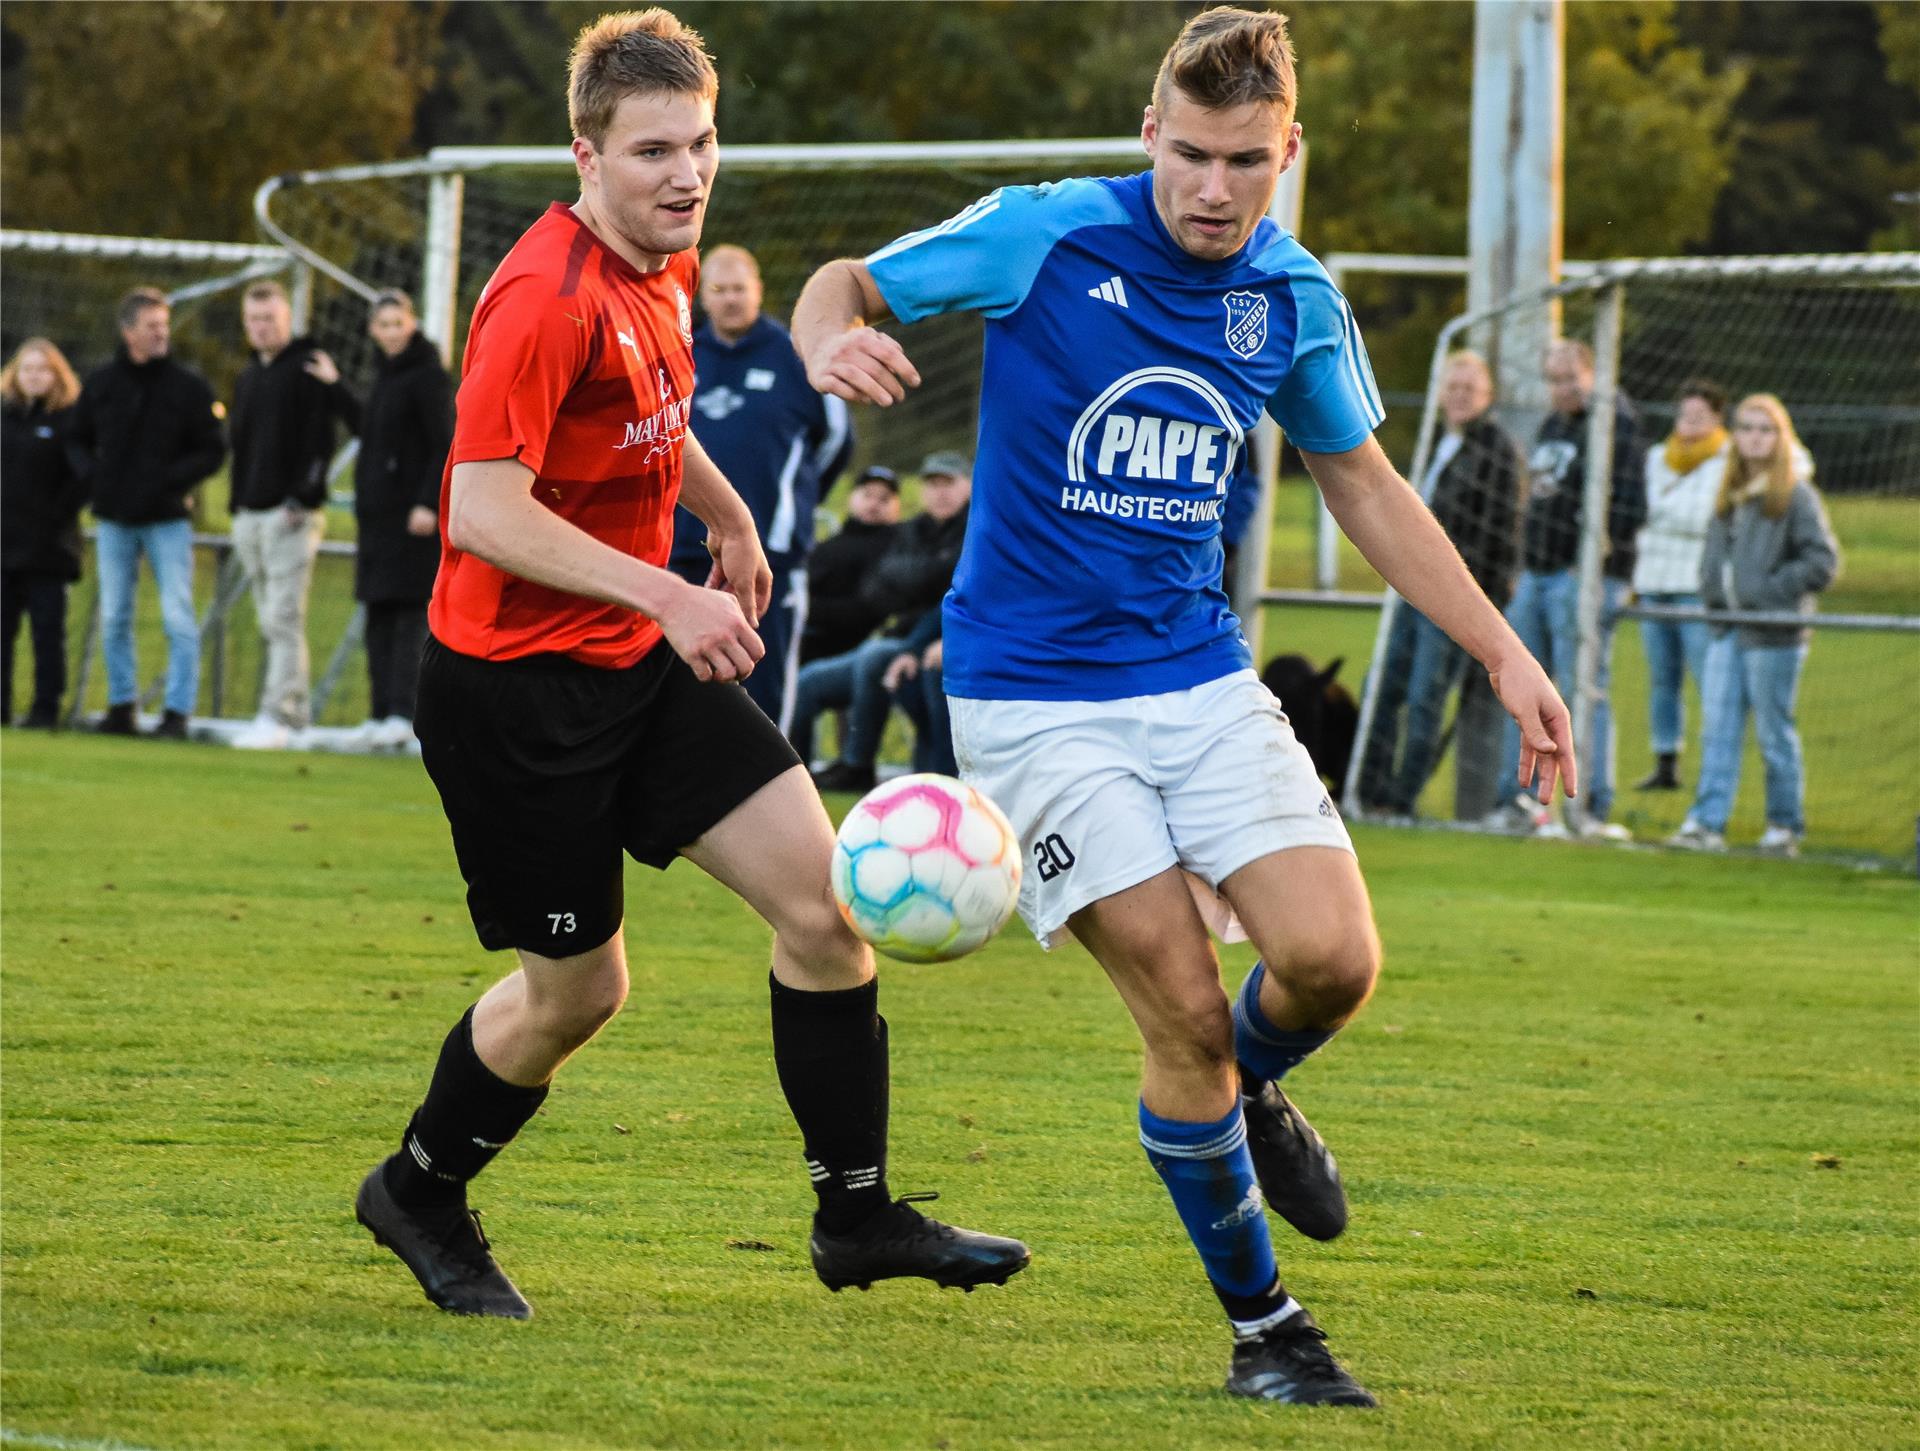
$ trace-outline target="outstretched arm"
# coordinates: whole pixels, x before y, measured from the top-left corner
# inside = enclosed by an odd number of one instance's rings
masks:
[[[1569,712],[1549,679],[1471,576],[1450,540],[1411,486],[1400,477],[1372,437],[1354,449],[1339,454],[1302,454],[1336,521],[1389,584],[1486,667],[1494,690],[1521,730],[1520,781],[1530,788],[1538,776],[1540,800],[1551,801],[1556,777],[1570,796],[1577,794],[1578,780]]]
[[[450,544],[511,574],[548,587],[633,610],[659,622],[670,645],[702,681],[745,679],[765,650],[731,594],[697,589],[666,572],[599,541],[532,498],[535,472],[515,458],[456,463],[450,481],[447,526]]]
[[[905,399],[906,388],[919,386],[922,379],[898,342],[872,326],[891,315],[866,265],[858,260],[842,259],[826,264],[807,283],[795,308],[791,327],[795,346],[815,390],[852,402],[870,402],[884,407]]]

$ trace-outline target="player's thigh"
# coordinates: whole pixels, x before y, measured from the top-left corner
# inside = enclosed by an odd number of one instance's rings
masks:
[[[624,1002],[628,987],[628,972],[622,932],[616,925],[613,935],[601,944],[568,956],[552,957],[523,948],[517,951],[523,983],[523,997],[526,1008],[545,1021],[593,1027],[613,1016]]]
[[[1380,950],[1367,889],[1353,852],[1325,846],[1301,846],[1269,853],[1243,865],[1221,883],[1221,891],[1269,968],[1284,980],[1311,992],[1322,990],[1337,996],[1364,996],[1378,972]]]
[[[460,655],[430,639],[423,651],[415,725],[425,766],[443,801],[478,938],[489,951],[512,947],[559,960],[599,948],[618,932],[623,913],[620,843],[613,811],[623,736],[631,731],[630,711],[621,702],[629,683],[614,672],[575,667],[569,662],[487,662]]]
[[[1218,1057],[1231,1051],[1231,1020],[1212,944],[1181,870],[1171,866],[1138,883],[1083,906],[1070,917],[1071,932],[1091,952],[1114,985],[1151,1051]]]
[[[1151,879],[1177,863],[1160,796],[1150,780],[1144,729],[1122,703],[995,701],[948,697],[952,746],[961,777],[1002,808],[1023,848],[1020,915],[1043,944],[1053,946],[1065,938],[1070,917],[1089,905]]]

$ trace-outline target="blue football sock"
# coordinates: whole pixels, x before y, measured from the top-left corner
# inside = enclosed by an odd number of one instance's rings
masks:
[[[1161,1176],[1219,1298],[1235,1323],[1268,1318],[1288,1301],[1280,1285],[1262,1198],[1246,1143],[1245,1123],[1239,1105],[1215,1123],[1185,1123],[1161,1118],[1141,1103],[1139,1113],[1141,1141],[1152,1166]]]
[[[1233,1012],[1236,1057],[1246,1077],[1263,1081],[1277,1081],[1331,1039],[1335,1032],[1323,1030],[1286,1030],[1275,1027],[1261,1011],[1258,998],[1260,985],[1267,972],[1262,962],[1256,961],[1235,998]]]

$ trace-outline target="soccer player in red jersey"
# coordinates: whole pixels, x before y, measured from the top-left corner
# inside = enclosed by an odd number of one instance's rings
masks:
[[[718,159],[713,113],[718,80],[698,36],[663,9],[607,15],[581,32],[571,56],[569,98],[581,200],[553,206],[512,248],[485,289],[470,330],[442,501],[443,538],[415,727],[450,824],[476,930],[485,948],[516,950],[520,967],[491,988],[452,1029],[398,1151],[368,1173],[356,1201],[357,1218],[410,1268],[433,1303],[458,1313],[530,1318],[531,1308],[495,1262],[466,1201],[466,1185],[536,1112],[558,1067],[618,1011],[626,995],[621,852],[659,869],[682,855],[736,892],[773,927],[772,1018],[777,1073],[801,1133],[818,1202],[809,1247],[816,1272],[830,1288],[914,1275],[952,1286],[1001,1283],[1028,1263],[1024,1244],[930,1221],[886,1190],[887,1042],[871,955],[839,918],[827,887],[833,830],[799,758],[739,685],[763,652],[753,626],[768,604],[772,577],[747,509],[688,429],[697,244]],[[676,501],[705,522],[715,567],[706,589],[666,570]]]

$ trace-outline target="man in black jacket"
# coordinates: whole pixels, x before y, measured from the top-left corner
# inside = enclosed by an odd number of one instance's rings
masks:
[[[1572,702],[1577,638],[1578,560],[1582,530],[1589,411],[1595,382],[1592,351],[1581,341],[1561,338],[1548,348],[1543,369],[1552,410],[1541,425],[1529,463],[1529,491],[1522,524],[1521,571],[1506,616],[1533,656],[1548,670],[1565,699]],[[1645,519],[1644,448],[1630,400],[1616,397],[1597,675],[1591,740],[1577,742],[1582,762],[1586,829],[1596,836],[1625,837],[1625,829],[1607,824],[1613,793],[1612,727],[1609,691],[1613,629],[1633,575],[1637,532]],[[1504,782],[1517,780],[1520,747],[1517,727],[1508,729]],[[1513,824],[1522,813],[1512,810],[1503,824]]]
[[[249,580],[267,658],[267,678],[256,721],[232,743],[253,750],[285,748],[310,722],[310,667],[306,633],[307,604],[315,559],[324,533],[328,467],[333,453],[335,420],[350,417],[351,405],[338,385],[337,374],[311,337],[293,338],[290,301],[281,284],[265,280],[249,286],[243,301],[243,323],[254,357],[237,378],[233,403],[232,538]]]
[[[892,531],[887,548],[868,570],[861,601],[886,623],[878,636],[838,656],[820,660],[801,669],[790,738],[803,760],[810,760],[814,721],[823,710],[845,708],[846,724],[838,759],[814,775],[821,790],[865,791],[875,783],[874,763],[892,698],[884,677],[902,652],[923,652],[937,638],[942,598],[950,587],[964,542],[971,488],[971,460],[956,452],[935,452],[922,463],[922,512]]]
[[[1431,445],[1425,477],[1414,481],[1488,599],[1504,606],[1511,591],[1523,466],[1518,444],[1492,417],[1493,381],[1487,363],[1476,353],[1460,350],[1449,359],[1441,381],[1441,418]],[[1395,815],[1411,814],[1438,760],[1447,699],[1465,676],[1469,655],[1405,601],[1396,602],[1359,783],[1363,807]]]
[[[899,483],[894,470],[875,464],[864,470],[848,493],[846,522],[836,534],[814,547],[809,568],[809,609],[801,644],[801,665],[849,652],[865,640],[884,619],[862,596],[867,575],[886,549],[898,524],[900,511]]]
[[[137,687],[132,615],[139,560],[144,552],[156,578],[168,650],[163,716],[155,734],[184,739],[198,690],[199,632],[193,605],[193,562],[189,494],[224,460],[226,447],[212,390],[199,374],[170,358],[170,309],[163,293],[140,287],[123,297],[117,314],[122,341],[113,361],[88,376],[75,409],[72,433],[75,452],[87,474],[95,519],[103,646],[108,679],[108,711],[99,728],[109,734],[134,734]]]

